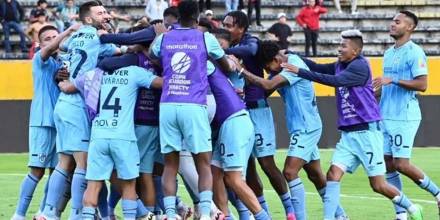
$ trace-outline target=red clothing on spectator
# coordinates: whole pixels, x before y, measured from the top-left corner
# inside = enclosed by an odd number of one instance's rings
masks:
[[[328,13],[326,12],[328,11],[325,7],[319,6],[312,7],[306,6],[300,10],[300,11],[296,18],[297,23],[302,27],[304,27],[304,24],[308,26],[306,27],[312,30],[319,30],[319,20],[320,14]]]

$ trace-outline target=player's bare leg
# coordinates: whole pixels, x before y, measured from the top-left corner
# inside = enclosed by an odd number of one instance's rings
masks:
[[[224,174],[222,169],[215,166],[211,166],[213,177],[216,181],[213,181],[213,200],[217,207],[227,216],[229,211],[228,206],[228,200],[225,183],[224,184],[223,178],[224,180]]]

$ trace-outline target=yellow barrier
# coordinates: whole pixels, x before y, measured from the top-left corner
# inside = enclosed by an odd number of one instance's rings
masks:
[[[28,100],[32,99],[33,93],[31,67],[31,61],[20,60],[18,61],[0,61],[0,100]],[[429,57],[428,60],[429,75],[428,82],[428,90],[421,95],[440,95],[440,74],[436,74],[440,71],[440,57]],[[380,76],[382,73],[382,63],[383,59],[380,57],[372,57],[369,58],[374,76]],[[334,88],[315,83],[315,88],[317,96],[334,96]],[[333,58],[316,58],[315,61],[322,63],[328,63],[336,60]],[[278,96],[278,94],[274,92],[274,96]]]

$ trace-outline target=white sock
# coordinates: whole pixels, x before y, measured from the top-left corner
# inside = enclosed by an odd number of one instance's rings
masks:
[[[406,212],[402,213],[396,214],[396,219],[401,220],[407,220],[408,218],[407,217],[407,213]]]
[[[417,211],[418,209],[414,204],[412,205],[408,208],[408,212],[411,213],[413,213]]]

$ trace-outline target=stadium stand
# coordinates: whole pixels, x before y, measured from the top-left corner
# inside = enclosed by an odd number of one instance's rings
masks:
[[[354,15],[348,14],[339,14],[335,8],[332,1],[324,1],[323,5],[329,9],[329,13],[321,17],[321,26],[318,46],[319,56],[333,56],[337,53],[334,49],[338,43],[340,31],[351,28],[356,28],[360,30],[365,34],[366,42],[364,50],[364,54],[370,56],[381,56],[383,52],[392,42],[388,34],[388,29],[390,21],[397,11],[407,9],[416,12],[420,19],[418,30],[413,36],[415,42],[423,46],[427,55],[440,55],[440,25],[438,21],[440,14],[437,9],[440,7],[440,0],[358,0],[358,14]],[[301,27],[296,24],[294,19],[299,10],[302,6],[302,1],[296,0],[282,0],[278,1],[262,0],[262,21],[264,28],[259,28],[255,26],[251,26],[251,32],[260,37],[264,37],[265,32],[272,24],[276,22],[278,13],[283,12],[287,14],[289,24],[292,28],[293,34],[289,39],[291,49],[300,53],[304,52],[304,35]],[[145,5],[144,0],[103,0],[108,9],[116,9],[120,12],[130,14],[135,19],[144,16],[144,9]],[[215,18],[221,20],[225,11],[224,1],[220,0],[213,0],[212,5],[216,15]],[[5,54],[3,46],[0,46],[0,59],[16,59],[27,58],[27,54],[16,53],[10,54]],[[30,10],[36,6],[36,0],[24,1],[19,1],[26,11],[26,15],[29,15]],[[12,33],[11,40],[14,51],[18,52],[18,45],[19,39],[17,33]],[[121,28],[128,27],[131,23],[123,22],[119,24]],[[49,7],[55,7],[58,1],[49,1]],[[343,6],[347,7],[348,1],[342,1]],[[85,0],[77,0],[78,4]],[[4,34],[0,29],[0,35]],[[27,22],[22,24],[27,25]]]

